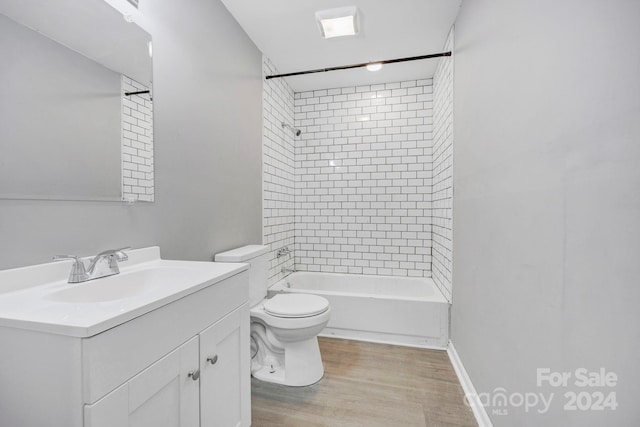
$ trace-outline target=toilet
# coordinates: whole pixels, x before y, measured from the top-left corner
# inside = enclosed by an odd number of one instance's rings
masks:
[[[282,293],[266,299],[267,295],[270,253],[268,246],[258,245],[249,245],[215,255],[215,262],[240,262],[249,264],[249,288],[251,351],[251,372],[254,377],[263,381],[291,386],[306,386],[318,382],[324,374],[317,338],[330,319],[330,304],[324,297],[308,294]]]

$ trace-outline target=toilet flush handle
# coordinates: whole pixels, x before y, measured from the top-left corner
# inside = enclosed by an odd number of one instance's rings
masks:
[[[218,355],[217,354],[212,356],[206,359],[210,364],[215,365],[217,363],[218,359]]]

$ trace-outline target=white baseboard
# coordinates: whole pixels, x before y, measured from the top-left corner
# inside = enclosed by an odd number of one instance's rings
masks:
[[[472,383],[452,342],[450,340],[447,351],[449,357],[463,390],[475,417],[479,427],[494,427],[485,409],[480,402],[478,398],[478,395]]]

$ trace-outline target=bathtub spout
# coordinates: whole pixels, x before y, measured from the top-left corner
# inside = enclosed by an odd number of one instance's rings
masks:
[[[283,266],[281,269],[281,272],[285,274],[288,274],[293,273],[297,271],[295,268],[291,269],[287,268]]]

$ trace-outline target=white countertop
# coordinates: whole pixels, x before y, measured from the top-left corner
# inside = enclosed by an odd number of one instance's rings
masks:
[[[158,246],[128,251],[129,261],[119,262],[121,274],[77,284],[66,283],[73,261],[58,262],[0,271],[0,327],[18,328],[77,337],[90,337],[207,287],[248,269],[248,264],[208,262],[162,260]],[[145,280],[144,286],[136,287],[129,295],[126,288],[127,280]],[[124,297],[109,298],[109,284],[123,293]],[[91,295],[94,289],[101,295],[97,301],[84,300],[84,295]]]

